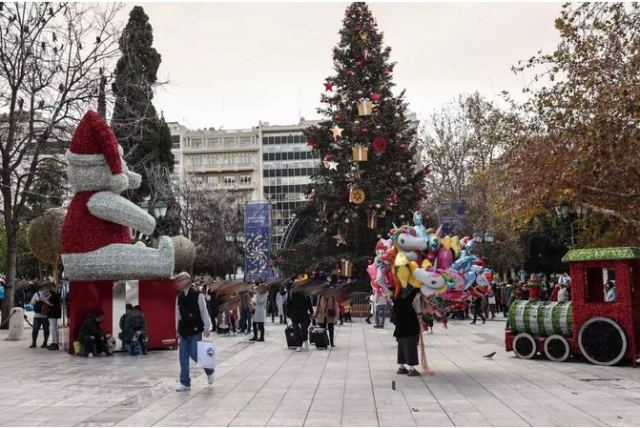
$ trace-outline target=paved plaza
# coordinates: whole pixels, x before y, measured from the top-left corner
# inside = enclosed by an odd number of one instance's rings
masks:
[[[0,425],[156,426],[433,426],[622,425],[640,425],[640,371],[630,367],[600,367],[581,362],[554,363],[542,359],[526,361],[517,359],[503,350],[503,321],[474,326],[462,321],[451,322],[447,331],[437,324],[434,335],[426,335],[429,362],[437,374],[416,378],[396,375],[395,354],[396,350],[391,328],[378,331],[357,318],[353,324],[337,328],[337,348],[298,353],[285,349],[282,326],[267,323],[266,343],[249,343],[246,336],[217,337],[221,358],[214,387],[208,388],[202,370],[192,367],[195,378],[190,393],[176,393],[178,366],[177,351],[156,351],[145,357],[120,355],[110,358],[87,359],[39,349],[27,349],[29,341],[14,342],[0,341]],[[481,357],[493,351],[498,351],[492,360]]]

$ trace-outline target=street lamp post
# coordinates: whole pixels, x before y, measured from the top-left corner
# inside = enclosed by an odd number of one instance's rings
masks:
[[[554,206],[554,210],[556,215],[559,220],[563,220],[568,219],[569,223],[570,237],[570,248],[574,248],[576,246],[575,239],[575,224],[577,219],[582,217],[586,214],[588,209],[587,205],[583,204],[577,204],[575,212],[572,213],[571,206],[568,202],[564,201],[563,202]]]
[[[233,274],[235,280],[237,277],[237,257],[238,243],[244,242],[244,236],[243,232],[239,230],[236,230],[232,232],[226,232],[225,237],[227,242],[233,242]]]
[[[485,245],[492,245],[494,241],[494,236],[493,232],[487,231],[485,232],[479,231],[473,233],[473,238],[475,242],[481,244],[481,249],[482,255],[486,255],[486,249]]]

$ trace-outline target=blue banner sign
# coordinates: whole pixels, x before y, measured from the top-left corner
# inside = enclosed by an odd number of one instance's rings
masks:
[[[268,202],[247,202],[245,206],[244,220],[245,228],[245,247],[244,251],[245,259],[245,281],[250,282],[256,281],[260,278],[266,281],[272,276],[270,264],[270,206]]]

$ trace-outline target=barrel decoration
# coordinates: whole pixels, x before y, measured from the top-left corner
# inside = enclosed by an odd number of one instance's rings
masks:
[[[524,332],[529,333],[535,336],[548,336],[553,334],[557,334],[567,336],[571,335],[573,326],[571,303],[546,302],[523,300],[518,300],[513,303],[509,310],[508,318],[510,330],[514,333],[520,333]]]

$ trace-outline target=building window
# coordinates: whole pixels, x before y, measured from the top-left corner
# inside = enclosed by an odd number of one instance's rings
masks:
[[[227,186],[232,186],[234,185],[236,180],[235,177],[236,176],[224,176],[224,185]]]
[[[252,176],[250,175],[244,175],[240,177],[240,184],[245,184],[243,185],[251,184],[252,182]]]
[[[202,148],[203,142],[202,138],[192,138],[191,141],[191,147],[195,149],[197,149]]]
[[[180,136],[178,135],[172,135],[171,138],[172,144],[172,148],[180,148]]]

